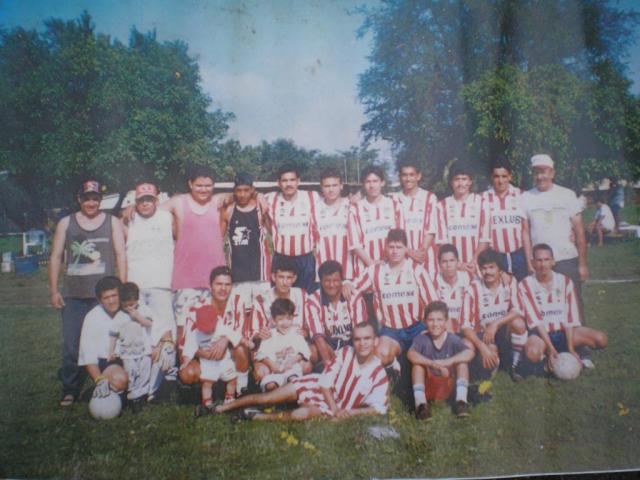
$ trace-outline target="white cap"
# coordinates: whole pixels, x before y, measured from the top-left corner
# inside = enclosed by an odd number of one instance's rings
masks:
[[[549,155],[545,154],[537,154],[531,157],[531,168],[540,167],[547,167],[554,168],[554,163],[552,159]]]

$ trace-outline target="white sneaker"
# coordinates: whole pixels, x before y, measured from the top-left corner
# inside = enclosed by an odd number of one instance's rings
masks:
[[[588,358],[583,358],[585,359],[581,359],[583,367],[590,370],[595,369],[595,365],[592,360]]]

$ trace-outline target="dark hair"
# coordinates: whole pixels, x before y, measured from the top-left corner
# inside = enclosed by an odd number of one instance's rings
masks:
[[[325,276],[335,274],[333,273],[339,272],[342,279],[343,277],[343,272],[342,265],[338,262],[334,260],[330,260],[323,262],[320,266],[318,270],[318,276],[321,280]]]
[[[536,252],[540,250],[545,250],[550,252],[553,259],[554,255],[553,250],[551,246],[545,243],[539,243],[534,246],[532,250],[532,255],[535,255]]]
[[[283,164],[277,171],[276,176],[277,174],[277,180],[281,180],[279,179],[286,173],[294,173],[296,176],[296,178],[300,178],[300,173],[299,169],[296,164],[290,163],[286,163],[288,164]]]
[[[272,303],[270,309],[270,313],[272,318],[274,319],[278,316],[286,315],[293,316],[295,313],[295,305],[290,299],[280,298],[276,298]]]
[[[479,267],[492,263],[496,264],[501,271],[502,269],[502,259],[499,253],[491,249],[488,249],[481,252],[478,256],[477,262]]]
[[[95,293],[98,300],[104,292],[108,290],[118,289],[119,290],[122,285],[120,279],[114,276],[107,276],[102,278],[96,283],[95,288]]]
[[[384,170],[381,166],[377,165],[368,165],[362,170],[361,175],[361,182],[364,183],[367,177],[371,174],[375,175],[383,181],[385,181],[385,174]]]
[[[438,256],[438,262],[441,260],[442,256],[446,253],[452,253],[455,255],[456,259],[459,259],[459,253],[456,247],[452,244],[444,244],[439,247]]]
[[[209,167],[209,166],[197,164],[191,164],[187,169],[187,180],[192,182],[201,177],[204,178],[209,178],[215,182],[215,176],[212,168]]]
[[[390,229],[387,235],[387,244],[391,242],[400,242],[407,246],[408,242],[406,231],[399,229]]]
[[[276,273],[279,271],[287,272],[291,272],[296,275],[298,274],[297,266],[294,260],[286,257],[279,256],[274,259],[272,265],[272,273]]]
[[[320,182],[327,178],[338,178],[342,184],[342,178],[341,174],[338,169],[334,168],[328,168],[324,170],[323,170],[320,175]]]
[[[225,275],[231,277],[233,283],[233,277],[232,272],[230,268],[224,265],[220,265],[212,269],[212,270],[209,277],[209,284],[213,283],[213,282],[218,276]]]
[[[140,292],[139,287],[135,283],[131,282],[125,282],[120,288],[120,301],[123,302],[131,300],[139,300],[139,296]]]
[[[435,312],[440,312],[444,313],[446,319],[448,316],[448,307],[446,303],[442,301],[434,301],[429,303],[425,310],[424,318],[426,319],[430,313]]]
[[[414,160],[413,160],[406,159],[399,162],[398,161],[397,169],[399,174],[400,174],[403,168],[413,168],[415,169],[417,173],[421,173],[421,168],[418,162]]]
[[[461,161],[457,160],[450,166],[448,178],[449,184],[457,175],[466,175],[472,178],[473,176],[473,171],[470,165],[466,162]]]
[[[502,168],[506,170],[511,174],[512,172],[512,168],[509,161],[505,155],[503,154],[499,154],[492,163],[491,165],[491,169],[490,173],[492,173],[496,169]]]

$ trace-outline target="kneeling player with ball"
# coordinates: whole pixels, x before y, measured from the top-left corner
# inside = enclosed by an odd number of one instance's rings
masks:
[[[120,309],[120,297],[119,290],[123,284],[117,277],[109,276],[101,279],[96,283],[95,292],[99,304],[89,311],[85,317],[81,333],[78,364],[85,367],[95,384],[93,396],[100,398],[109,396],[112,391],[119,393],[127,389],[128,377],[120,361],[109,361],[111,342],[110,332],[116,328],[117,324],[129,321],[128,315]]]
[[[468,416],[468,408],[467,397],[469,377],[468,363],[473,359],[474,353],[458,335],[447,332],[448,314],[448,307],[444,302],[436,301],[427,305],[425,322],[427,327],[427,334],[415,336],[412,345],[407,354],[408,359],[412,365],[412,377],[414,396],[416,407],[416,419],[421,420],[428,420],[431,416],[427,400],[445,400],[451,397],[455,383],[455,413],[459,418]]]
[[[555,263],[552,248],[546,244],[539,244],[533,247],[533,266],[536,273],[525,278],[519,285],[519,297],[523,305],[528,327],[532,332],[525,346],[526,359],[534,363],[542,362],[546,356],[551,371],[559,352],[569,352],[580,362],[580,358],[576,352],[576,347],[584,345],[601,349],[605,348],[608,342],[607,334],[598,330],[581,326],[576,290],[571,279],[552,270]]]

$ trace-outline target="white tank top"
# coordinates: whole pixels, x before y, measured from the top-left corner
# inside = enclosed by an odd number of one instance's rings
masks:
[[[171,289],[174,245],[172,230],[172,216],[169,212],[158,210],[151,218],[144,218],[136,214],[129,225],[126,246],[128,280],[137,284],[140,289],[156,288]]]

